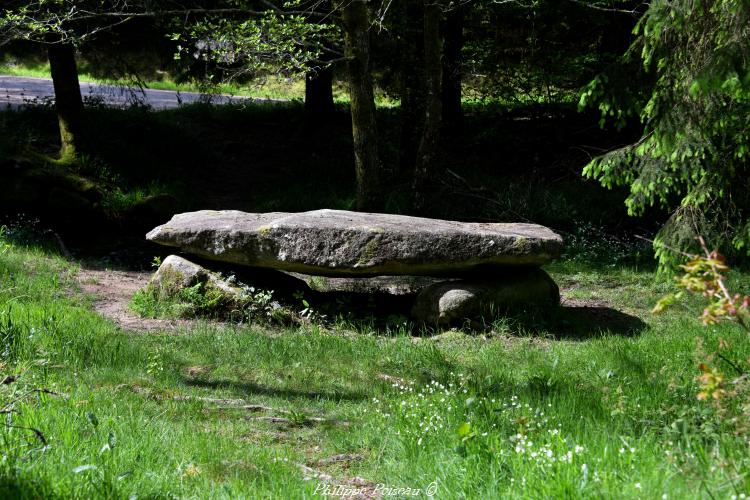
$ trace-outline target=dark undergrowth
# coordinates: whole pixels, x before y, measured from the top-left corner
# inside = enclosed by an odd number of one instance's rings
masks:
[[[58,222],[54,217],[56,210],[21,207],[74,242],[82,231],[85,237],[80,245],[97,254],[97,246],[112,250],[112,238],[140,241],[145,230],[166,220],[171,213],[199,209],[236,209],[248,211],[301,211],[322,208],[351,209],[354,204],[354,175],[349,114],[342,108],[325,120],[306,115],[300,103],[221,106],[192,105],[173,110],[155,112],[146,108],[114,109],[93,105],[86,110],[86,152],[76,164],[61,168],[96,183],[103,194],[96,204],[104,216],[87,224]],[[445,134],[429,193],[427,214],[434,217],[486,221],[525,221],[544,224],[564,234],[569,242],[569,252],[588,262],[632,259],[634,246],[649,260],[649,245],[633,240],[633,234],[651,235],[664,214],[652,214],[640,219],[628,218],[623,203],[624,191],[609,191],[579,175],[583,166],[591,156],[628,140],[627,134],[599,129],[596,116],[578,113],[571,105],[513,107],[467,105],[463,126]],[[20,161],[43,167],[56,153],[58,142],[54,111],[49,106],[0,113],[0,163],[7,172]],[[385,212],[409,213],[410,171],[399,168],[399,108],[379,110],[380,150],[386,175],[384,183]],[[591,232],[599,234],[600,248],[582,242]],[[5,206],[6,215],[14,216],[19,205]],[[107,242],[92,237],[92,225]]]

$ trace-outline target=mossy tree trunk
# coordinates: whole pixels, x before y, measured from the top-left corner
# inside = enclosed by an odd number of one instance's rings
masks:
[[[346,0],[340,4],[344,28],[345,48],[349,77],[349,88],[357,188],[356,208],[361,211],[375,211],[382,208],[382,199],[380,181],[380,165],[377,142],[378,137],[376,121],[376,112],[371,71],[371,14],[368,0]]]
[[[48,56],[55,94],[55,103],[58,119],[61,143],[60,156],[63,161],[69,161],[75,159],[79,153],[81,137],[83,106],[75,57],[75,48],[69,43],[58,42],[48,44]]]
[[[426,91],[426,95],[424,124],[414,169],[412,193],[412,208],[417,213],[423,213],[425,208],[426,182],[434,172],[433,164],[435,160],[439,142],[442,120],[442,60],[443,42],[441,34],[441,22],[443,15],[441,7],[436,1],[425,2],[424,23],[424,60]]]

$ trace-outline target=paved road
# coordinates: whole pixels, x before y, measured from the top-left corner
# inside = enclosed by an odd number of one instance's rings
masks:
[[[150,105],[156,109],[176,108],[180,105],[205,100],[208,96],[196,93],[146,89],[142,91],[120,86],[81,82],[81,92],[84,97],[101,98],[106,104],[114,106],[127,106],[136,102]],[[0,109],[9,107],[15,108],[28,104],[38,103],[48,99],[54,99],[54,91],[51,79],[7,76],[0,76]],[[220,95],[210,95],[210,102],[217,104],[225,104],[231,102],[246,102],[251,98]],[[275,102],[275,100],[257,99],[251,99],[257,102]]]

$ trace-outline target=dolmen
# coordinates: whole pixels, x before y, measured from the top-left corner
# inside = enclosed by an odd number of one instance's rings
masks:
[[[562,238],[550,229],[536,224],[518,223],[469,223],[407,216],[334,210],[320,210],[298,213],[253,213],[203,210],[175,215],[170,221],[150,231],[146,237],[150,241],[177,249],[181,253],[243,267],[271,269],[288,273],[306,282],[310,288],[320,291],[385,292],[399,295],[414,295],[412,314],[415,320],[430,324],[445,325],[465,320],[476,320],[506,308],[531,304],[559,304],[558,285],[540,268],[559,256],[563,247]]]

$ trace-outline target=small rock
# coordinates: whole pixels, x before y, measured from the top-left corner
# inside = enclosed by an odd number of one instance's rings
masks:
[[[199,265],[177,255],[169,255],[162,263],[150,282],[150,286],[158,287],[161,293],[171,296],[177,294],[180,290],[194,286],[199,283],[204,283],[225,295],[226,300],[234,302],[243,300],[245,293],[240,287],[233,285],[215,273],[211,272]]]
[[[185,288],[206,280],[209,273],[205,268],[176,255],[170,255],[163,260],[158,269],[152,278],[151,283],[165,289],[173,287],[179,289]]]

